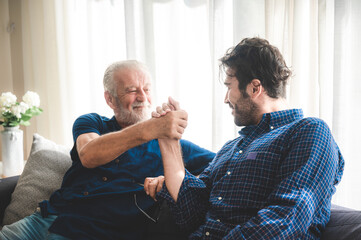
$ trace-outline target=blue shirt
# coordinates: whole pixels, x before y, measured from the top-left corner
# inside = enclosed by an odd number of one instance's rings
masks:
[[[157,139],[128,150],[109,163],[90,170],[82,166],[76,147],[76,140],[78,136],[85,133],[94,132],[100,135],[121,130],[114,116],[111,120],[94,113],[79,117],[75,122],[73,128],[74,147],[71,151],[72,165],[65,175],[60,189],[53,193],[49,201],[40,203],[43,215],[54,214],[59,215],[48,230],[72,239],[142,239],[142,235],[148,220],[135,205],[134,193],[136,195],[137,203],[143,210],[147,210],[154,204],[154,200],[145,194],[143,187],[138,183],[143,184],[146,177],[163,175],[163,169],[160,150]],[[214,158],[215,154],[188,141],[181,140],[182,151],[186,168],[195,174],[201,173],[208,165],[210,161]]]
[[[205,171],[197,178],[187,171],[179,192],[176,204],[172,199],[164,185],[162,191],[158,193],[158,197],[167,199],[177,222],[180,226],[190,232],[190,239],[318,239],[330,216],[331,197],[335,191],[335,185],[341,180],[344,164],[343,158],[327,126],[322,120],[315,118],[303,118],[302,110],[288,110],[264,114],[259,125],[243,127],[239,137],[225,144]]]

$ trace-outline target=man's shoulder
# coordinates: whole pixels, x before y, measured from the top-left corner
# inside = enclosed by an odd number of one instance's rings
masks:
[[[75,121],[73,125],[73,132],[74,142],[78,136],[84,133],[93,132],[94,132],[100,135],[113,131],[115,131],[119,129],[118,125],[116,123],[113,118],[111,119],[108,118],[100,115],[96,113],[88,113],[90,114],[85,114],[78,117]]]
[[[84,114],[80,116],[76,119],[76,123],[78,121],[109,121],[110,119],[104,116],[102,116],[97,113],[86,113],[88,114]]]
[[[329,130],[329,128],[326,122],[323,120],[319,118],[313,117],[306,117],[296,121],[294,125],[298,130],[315,129],[319,129],[323,128],[324,129]]]
[[[331,137],[332,139],[332,134],[330,129],[326,122],[323,120],[319,118],[313,117],[307,117],[298,120],[293,123],[291,127],[287,130],[288,135],[292,138],[295,139],[302,138],[302,139],[306,138],[313,141],[319,141],[319,140]]]
[[[300,119],[300,123],[301,122],[305,124],[312,124],[325,125],[327,126],[326,122],[323,120],[319,118],[315,117],[307,117]]]
[[[80,116],[76,119],[74,123],[74,127],[84,125],[98,125],[100,126],[105,125],[109,123],[112,123],[114,119],[113,118],[109,119],[108,117],[102,116],[96,113],[87,113],[89,114],[84,114]]]

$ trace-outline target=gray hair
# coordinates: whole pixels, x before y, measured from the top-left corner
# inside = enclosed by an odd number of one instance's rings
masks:
[[[103,81],[104,91],[108,91],[112,96],[116,97],[116,88],[115,83],[113,78],[115,72],[121,69],[130,69],[139,70],[146,74],[150,79],[151,77],[150,73],[146,65],[136,60],[126,60],[124,61],[120,61],[112,63],[105,71]]]

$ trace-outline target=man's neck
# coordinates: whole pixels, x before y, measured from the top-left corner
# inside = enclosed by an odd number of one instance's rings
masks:
[[[262,117],[265,113],[269,113],[274,112],[285,110],[289,108],[287,100],[284,98],[272,99],[274,98],[267,97],[263,103],[259,106],[258,123],[261,121]]]
[[[273,99],[271,97],[267,104],[264,105],[264,113],[268,113],[273,112],[285,110],[289,108],[288,103],[285,98]]]

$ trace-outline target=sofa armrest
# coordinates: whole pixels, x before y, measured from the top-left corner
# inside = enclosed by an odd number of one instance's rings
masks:
[[[356,210],[343,207],[339,206],[333,204],[331,208],[331,216],[329,221],[322,235],[321,240],[348,240],[361,239],[361,211]]]
[[[3,218],[4,216],[4,212],[11,200],[11,195],[14,190],[19,178],[19,176],[12,176],[14,177],[3,178],[5,179],[0,179],[0,225],[2,225]]]

